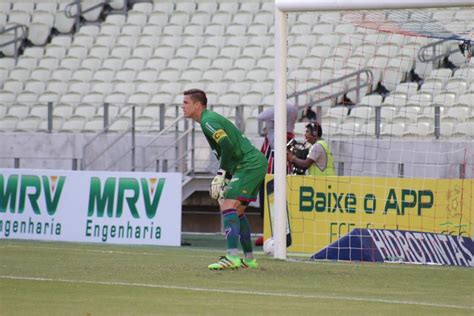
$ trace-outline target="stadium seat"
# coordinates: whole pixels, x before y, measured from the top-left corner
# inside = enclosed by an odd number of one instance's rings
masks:
[[[17,24],[22,25],[29,26],[31,21],[31,16],[29,12],[22,10],[16,10],[14,9],[9,13],[8,18],[8,23],[11,24]]]
[[[343,120],[347,118],[348,114],[348,110],[346,107],[342,106],[335,106],[337,107],[333,107],[329,108],[325,115],[323,116],[322,121],[323,123],[328,124],[334,123],[339,125]]]
[[[89,119],[93,117],[96,113],[98,103],[81,103],[76,106],[74,110],[74,116],[85,117],[83,118]]]
[[[392,124],[385,124],[381,132],[381,136],[388,137],[402,137],[405,130],[405,126],[404,123],[394,123]]]
[[[375,56],[368,59],[365,66],[369,67],[373,74],[374,82],[375,83],[379,82],[382,78],[382,74],[388,63],[389,58],[385,56],[383,56],[375,55]]]
[[[376,123],[374,122],[369,122],[365,124],[361,124],[358,130],[355,131],[355,137],[360,138],[374,137],[376,136],[375,132],[376,130],[375,125],[376,127]],[[383,123],[382,126],[383,128]]]
[[[127,102],[129,104],[143,106],[149,103],[150,99],[150,95],[148,93],[142,92],[135,92],[128,97]]]
[[[18,60],[16,64],[16,67],[21,68],[29,69],[30,71],[35,68],[36,68],[38,64],[38,60],[36,57],[26,56],[19,56]]]
[[[16,132],[33,132],[37,131],[39,127],[42,120],[40,117],[30,115],[23,118],[17,122],[15,129]]]
[[[415,94],[418,90],[418,84],[414,82],[407,82],[399,84],[398,84],[395,89],[395,93],[396,92],[404,93],[407,97],[409,97]]]
[[[375,45],[371,44],[364,44],[355,48],[354,52],[353,52],[352,56],[361,56],[365,58],[366,58],[366,60],[374,56],[376,51],[376,49]]]
[[[472,107],[470,108],[474,107],[474,90],[473,92],[469,92],[461,95],[458,97],[458,99],[453,106],[460,106],[465,107],[463,106]]]
[[[88,92],[87,94],[83,95],[83,97],[81,101],[82,103],[91,104],[95,105],[95,106],[103,104],[105,98],[105,94],[104,94],[101,92]]]
[[[0,119],[0,131],[7,132],[11,132],[11,131],[15,130],[17,123],[19,120],[19,118],[15,116],[7,115],[1,118]]]
[[[382,122],[388,123],[392,123],[394,118],[397,114],[398,112],[398,108],[393,106],[385,106],[385,105],[381,107],[380,112],[380,118]]]
[[[4,58],[0,58],[0,69],[3,73],[6,70],[10,70],[14,68],[15,66],[15,59],[10,57],[2,57]],[[20,56],[19,61],[21,58]]]
[[[399,109],[399,110],[392,120],[393,123],[402,123],[406,124],[410,123],[414,123],[417,121],[418,117],[419,114],[422,113],[421,108],[416,106],[407,106]]]
[[[60,64],[59,67],[65,69],[74,70],[80,67],[81,61],[81,59],[80,58],[67,56],[67,57],[64,58],[60,60]]]
[[[472,139],[474,138],[474,122],[464,122],[455,125],[453,133],[451,136],[454,137],[466,137]]]
[[[102,24],[102,26],[105,25],[109,24],[121,26],[125,24],[126,22],[126,18],[128,18],[124,15],[118,14],[111,14],[106,16],[105,20]]]
[[[134,10],[129,11],[126,19],[126,23],[123,24],[138,26],[142,27],[143,26],[148,22],[148,17],[147,13],[139,11],[138,11],[134,9]],[[145,4],[145,3],[139,3],[141,4]],[[151,3],[147,3],[146,4],[150,4]]]
[[[108,114],[109,122],[110,122],[115,119],[119,115],[120,111],[120,109],[123,105],[123,103],[119,103],[115,104],[113,103],[109,103],[108,106]],[[103,123],[104,109],[105,105],[103,106],[99,106],[97,109],[96,116],[92,117],[91,120],[93,120],[98,116],[102,117],[102,121]]]
[[[35,103],[38,99],[37,94],[33,92],[27,91],[23,91],[16,96],[15,102],[27,104],[29,105]]]
[[[377,95],[373,94],[375,95],[367,95],[363,97],[362,97],[361,101],[357,104],[358,108],[360,106],[369,106],[373,107],[380,106],[382,103],[382,97],[381,95]]]
[[[29,47],[25,49],[23,53],[23,56],[27,56],[34,57],[37,59],[43,58],[45,52],[45,48],[41,47]]]
[[[421,92],[425,92],[431,94],[433,98],[434,97],[442,92],[442,91],[444,84],[442,80],[438,79],[429,78],[425,80],[425,81],[421,86],[419,91]]]
[[[50,71],[55,69],[59,67],[60,59],[58,59],[54,57],[47,57],[40,59],[38,62],[38,67],[43,68],[49,69]]]
[[[468,107],[460,106],[456,106],[458,107],[453,107],[449,108],[445,114],[441,116],[441,121],[444,122],[451,122],[455,124],[458,123],[464,122],[469,115],[469,111],[470,112]]]
[[[457,98],[455,93],[451,92],[442,92],[434,97],[431,106],[444,106],[449,107],[454,105],[456,101]]]
[[[106,102],[104,103],[108,103],[111,105],[123,106],[126,102],[127,98],[127,95],[124,93],[113,93],[115,94],[107,95],[104,101]]]
[[[73,115],[68,119],[65,120],[62,125],[58,130],[60,132],[75,133],[82,132],[86,123],[86,118],[82,116],[77,115]]]
[[[8,107],[6,104],[0,104],[0,118],[1,118],[6,115]]]
[[[51,72],[50,69],[46,68],[39,67],[33,70],[32,70],[29,76],[32,80],[46,81],[50,79]]]
[[[440,125],[440,135],[444,138],[450,138],[452,135],[454,131],[454,124],[451,122],[441,122]]]
[[[16,98],[16,94],[10,91],[2,90],[0,90],[0,100],[2,100],[2,103],[8,104],[9,103],[14,102]]]
[[[104,120],[102,116],[98,115],[97,115],[86,121],[82,130],[82,132],[87,133],[96,133],[102,131],[104,128]]]
[[[106,34],[99,34],[95,39],[95,44],[93,45],[104,46],[110,49],[116,45],[118,37],[114,35]],[[131,40],[128,42],[132,42],[133,43],[132,39],[128,38]]]
[[[51,32],[51,26],[45,23],[35,22],[36,23],[31,23],[28,28],[28,40],[34,45],[45,45],[47,42]]]
[[[189,67],[199,69],[203,71],[210,68],[211,64],[211,60],[205,57],[196,57],[192,59],[191,58],[189,65]]]
[[[436,107],[428,107],[418,114],[417,118],[417,122],[425,122],[431,124],[429,125],[434,125],[435,119]],[[443,115],[445,112],[445,108],[443,107],[439,107],[440,115]]]
[[[349,115],[343,119],[342,123],[350,123],[350,122],[362,124],[366,123],[370,120],[373,120],[375,116],[375,112],[373,108],[374,107],[366,106],[355,106],[351,111]]]
[[[118,57],[108,57],[101,61],[101,60],[96,57],[89,57],[86,59],[94,59],[98,61],[98,64],[97,62],[93,65],[97,68],[94,69],[100,69],[98,68],[107,69],[113,71],[117,71],[127,67],[124,66],[124,63],[131,59],[128,59],[125,61]]]
[[[409,97],[406,106],[414,106],[423,107],[430,106],[433,97],[432,97],[431,93],[428,93],[421,91]]]
[[[39,103],[35,103],[37,104],[32,104],[30,107],[30,111],[29,115],[32,116],[38,117],[43,120],[46,120],[48,116],[48,108],[47,104]]]
[[[181,72],[190,68],[188,64],[189,60],[188,58],[179,56],[176,56],[168,61],[167,68],[169,69],[173,69],[178,71]]]
[[[451,69],[441,68],[443,69],[438,69],[432,70],[430,74],[428,76],[425,81],[431,79],[437,79],[442,81],[443,86],[446,84],[451,77],[452,75],[452,71]]]
[[[150,68],[146,68],[137,73],[135,80],[137,81],[152,82],[153,82],[157,81],[160,74],[158,70]],[[166,72],[165,75],[167,74]]]
[[[76,105],[80,102],[80,98],[78,102],[73,100],[68,102],[69,103],[61,102],[63,100],[61,99],[60,103],[54,105],[53,110],[53,115],[66,119],[72,116],[74,111],[74,105]],[[67,101],[67,97],[65,100]]]
[[[111,51],[108,47],[104,46],[100,46],[96,45],[96,46],[91,47],[89,51],[89,57],[96,57],[102,60],[106,58],[107,57],[111,56]]]
[[[25,82],[28,78],[29,80],[30,70],[31,69],[23,68],[15,68],[10,71],[8,78],[11,79],[20,80],[18,81]]]
[[[126,68],[119,70],[116,72],[112,71],[108,73],[110,74],[114,73],[111,78],[113,80],[125,82],[132,82],[135,78],[137,73],[135,70],[131,69],[124,69]],[[110,82],[112,80],[105,80],[106,82]]]
[[[212,13],[214,12],[206,11],[202,11],[200,10],[191,15],[189,23],[192,24],[197,25],[204,26],[211,23]]]
[[[30,106],[26,104],[16,103],[18,104],[13,104],[9,106],[7,114],[9,116],[15,117],[19,119],[22,119],[28,115],[30,110]]]
[[[344,122],[343,120],[343,123],[339,125],[337,131],[333,132],[331,136],[336,137],[346,137],[353,138],[355,135],[360,134],[361,130],[360,130],[362,122],[350,121],[352,122]]]
[[[229,92],[224,94],[219,97],[218,102],[219,105],[228,106],[235,106],[240,104],[240,94],[238,93],[233,92]]]
[[[229,69],[233,67],[234,62],[232,58],[224,56],[220,56],[212,60],[212,64],[210,69],[208,70],[210,71],[205,71],[205,74],[212,70],[216,70],[221,72]],[[223,73],[221,77],[223,78]],[[205,79],[209,79],[211,78],[207,78]]]
[[[61,95],[61,94],[58,93],[53,91],[47,91],[38,97],[38,102],[44,103],[51,102],[53,103],[58,102]],[[67,89],[67,83],[61,83],[64,84],[65,90]],[[62,87],[61,86],[57,85],[58,86],[55,85],[56,88]]]
[[[94,71],[98,70],[101,66],[102,65],[102,61],[100,58],[94,57],[86,57],[88,58],[84,58],[81,63],[81,68],[83,69],[87,69],[93,71]]]
[[[470,66],[466,67],[463,67],[459,69],[456,70],[453,76],[453,77],[458,78],[464,78],[467,80],[472,81],[474,78],[474,67]]]
[[[167,25],[168,24],[169,16],[167,13],[156,11],[152,11],[154,12],[151,12],[148,18],[148,25],[151,25],[163,27]]]
[[[427,122],[418,122],[415,124],[408,124],[405,129],[403,133],[403,137],[424,137],[433,136],[434,134],[434,130],[433,125]]]
[[[125,98],[128,98],[131,94],[135,92],[135,84],[132,82],[126,82],[114,80],[112,83],[113,85],[112,94],[118,94],[121,99],[121,96],[125,96]]]
[[[5,12],[3,13],[7,14],[12,10],[12,6],[10,1],[3,1],[1,2],[0,3],[0,12]]]
[[[445,90],[449,92],[452,92],[456,94],[456,96],[463,95],[461,94],[465,93],[468,88],[468,82],[463,78],[450,78],[446,84]]]
[[[224,74],[224,78],[225,80],[234,81],[241,81],[245,80],[246,74],[246,73],[244,70],[236,68],[231,68]]]
[[[102,93],[105,95],[106,95],[112,92],[113,90],[113,83],[109,82],[91,82],[91,88],[90,92],[93,93],[95,92]]]

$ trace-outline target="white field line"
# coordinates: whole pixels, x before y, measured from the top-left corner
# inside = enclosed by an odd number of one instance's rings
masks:
[[[71,249],[59,247],[42,246],[12,245],[7,245],[9,246],[0,247],[0,249],[13,248],[25,249],[46,250],[51,250],[69,252],[81,252],[88,253],[86,252],[109,254],[115,254],[134,255],[157,256],[169,256],[172,254],[164,254],[149,252],[141,252],[123,251],[109,250],[93,249],[81,248]],[[225,249],[220,250],[201,248],[192,248],[186,247],[186,250],[192,252],[216,252],[225,253]],[[166,248],[159,248],[160,251]],[[189,255],[192,257],[197,257],[194,255]],[[255,252],[258,254],[264,252]],[[176,255],[182,256],[182,254],[178,254]],[[167,249],[172,249],[171,247]]]
[[[351,301],[359,301],[373,303],[382,303],[400,305],[411,305],[428,307],[441,308],[463,309],[468,310],[474,310],[474,306],[469,306],[445,304],[438,304],[426,302],[421,302],[397,300],[381,299],[354,297],[348,296],[326,295],[311,295],[301,294],[279,293],[253,291],[203,288],[178,286],[159,284],[137,283],[118,282],[96,281],[89,281],[66,279],[59,279],[47,278],[0,275],[0,279],[21,280],[27,281],[50,282],[99,285],[113,286],[140,287],[166,289],[201,292],[223,293],[247,295],[255,295],[277,297],[297,298],[308,299],[332,300]]]
[[[138,252],[126,251],[106,250],[81,248],[71,249],[60,247],[54,247],[38,245],[37,246],[29,245],[6,245],[4,246],[0,246],[0,249],[15,248],[24,249],[53,250],[69,252],[86,253],[90,252],[94,253],[113,254],[133,255],[156,256],[170,256],[174,254],[164,254],[149,252]],[[323,264],[338,265],[359,264],[363,266],[368,264],[372,268],[392,269],[412,267],[415,265],[407,264],[400,264],[396,263],[392,264],[382,264],[367,262],[368,263],[354,262],[349,262],[325,260],[309,260],[310,254],[298,254],[300,255],[290,254],[286,261],[289,262],[303,264]],[[199,252],[224,253],[226,249],[219,250],[215,249],[182,247],[189,252]],[[451,269],[451,266],[416,265],[417,268],[420,269],[436,269],[437,271]],[[195,258],[200,257],[204,258],[209,256],[192,254],[188,255],[179,254],[175,254],[175,256],[187,256]],[[255,254],[260,255],[264,255],[264,251],[254,251]],[[159,248],[159,250],[165,249],[167,248]],[[463,267],[455,267],[459,269]],[[303,259],[295,259],[298,258],[305,258]]]

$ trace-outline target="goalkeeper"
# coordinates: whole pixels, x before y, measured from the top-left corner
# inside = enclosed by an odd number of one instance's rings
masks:
[[[227,255],[220,258],[218,262],[209,265],[208,268],[212,270],[235,269],[240,267],[249,268],[257,268],[258,264],[253,255],[250,226],[245,214],[245,210],[249,202],[256,200],[257,194],[266,174],[267,166],[267,161],[264,155],[257,149],[251,143],[234,124],[224,117],[207,109],[207,98],[204,91],[197,89],[185,90],[182,108],[186,118],[190,118],[199,123],[204,134],[211,148],[219,160],[220,168],[210,187],[210,195],[219,202],[220,209],[224,219],[224,226],[227,243]],[[238,255],[238,246],[239,238],[244,252],[243,260]]]

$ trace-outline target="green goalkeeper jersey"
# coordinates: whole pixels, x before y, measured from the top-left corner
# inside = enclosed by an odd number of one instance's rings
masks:
[[[219,160],[220,164],[220,168],[232,174],[241,169],[253,169],[262,167],[266,167],[266,157],[259,151],[253,145],[237,127],[226,118],[212,111],[206,110],[202,113],[201,120],[201,128],[213,151]]]

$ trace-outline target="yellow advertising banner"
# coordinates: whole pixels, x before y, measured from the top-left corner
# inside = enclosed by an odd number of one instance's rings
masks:
[[[416,179],[361,177],[333,177],[317,178],[310,176],[288,175],[287,180],[287,244],[289,252],[314,253],[322,249],[346,234],[356,228],[389,229],[448,234],[474,238],[474,204],[473,179]],[[264,230],[265,240],[272,236],[273,198],[273,176],[267,174],[265,188],[265,207]]]

